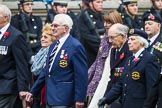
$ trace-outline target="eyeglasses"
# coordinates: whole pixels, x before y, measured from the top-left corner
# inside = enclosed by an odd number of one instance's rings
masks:
[[[114,39],[117,37],[123,35],[120,33],[114,36],[108,36],[108,38],[113,40]]]
[[[51,27],[58,28],[60,26],[65,26],[65,25],[53,24],[51,24]]]

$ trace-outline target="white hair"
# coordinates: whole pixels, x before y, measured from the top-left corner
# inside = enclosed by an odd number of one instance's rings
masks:
[[[128,31],[129,31],[129,27],[125,25],[118,23],[114,24],[110,27],[113,28],[114,27],[115,28],[117,33],[120,34],[122,34],[127,37]]]
[[[0,4],[0,14],[7,15],[9,22],[11,21],[11,17],[12,15],[10,9],[5,5]]]
[[[141,45],[145,48],[149,47],[148,46],[148,41],[144,38],[140,36],[136,36]]]
[[[69,15],[65,14],[58,14],[54,17],[54,21],[59,21],[63,24],[61,25],[66,25],[71,29],[72,29],[73,23],[73,21]]]

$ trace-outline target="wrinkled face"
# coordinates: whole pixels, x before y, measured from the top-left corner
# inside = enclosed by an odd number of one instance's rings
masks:
[[[158,33],[159,33],[161,26],[160,24],[154,21],[150,21],[152,20],[148,21],[145,21],[145,31],[148,35],[150,39],[151,38],[157,34]]]
[[[51,43],[52,45],[52,37],[44,32],[42,33],[41,42],[41,46],[45,48],[49,46]]]
[[[137,36],[131,36],[128,38],[128,42],[129,50],[134,53],[138,52],[142,47],[140,43],[137,38]]]
[[[127,12],[131,15],[134,16],[138,14],[138,7],[137,3],[131,3],[127,5],[126,8]]]
[[[0,14],[0,29],[8,22],[8,18],[7,15]]]
[[[54,6],[54,10],[55,10],[57,14],[67,14],[67,9],[68,11],[67,6],[61,5],[57,5],[59,6]]]
[[[124,35],[117,33],[115,29],[110,28],[108,32],[108,39],[110,44],[115,48],[120,49],[123,45],[125,41],[126,37]]]
[[[100,12],[103,10],[103,0],[95,0],[91,2],[90,1],[90,5],[89,3],[91,9],[95,11]]]
[[[162,0],[154,0],[155,4],[157,8],[157,9],[161,10],[162,8]]]
[[[63,25],[62,24],[60,20],[54,20],[52,24],[52,28],[53,34],[56,39],[56,40],[61,38],[62,37],[67,33],[68,27],[69,26]]]
[[[26,13],[32,13],[33,9],[32,5],[33,7],[33,2],[26,2],[22,4],[22,10]]]

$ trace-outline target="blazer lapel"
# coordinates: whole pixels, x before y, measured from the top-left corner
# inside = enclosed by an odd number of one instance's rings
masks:
[[[11,34],[10,30],[11,32],[11,27],[9,25],[9,27],[5,32],[0,40],[0,44],[4,44],[8,38],[10,36],[11,36],[10,32]]]
[[[115,58],[115,51],[112,51],[114,52],[110,55],[113,57],[112,60],[113,61],[115,62],[112,62],[113,64],[111,64],[111,69],[112,69],[120,63],[124,58],[125,52],[128,48],[127,42],[125,42],[125,43],[121,49],[118,56],[117,57],[116,61]],[[114,48],[114,50],[115,50],[115,49]],[[112,56],[112,54],[113,54],[113,55]],[[110,63],[111,63],[111,62],[110,62]]]
[[[145,49],[139,56],[138,58],[134,58],[131,65],[131,68],[135,67],[140,61],[142,58],[145,52]]]
[[[55,69],[58,65],[62,57],[61,56],[62,51],[64,50],[64,54],[66,54],[68,49],[68,47],[70,44],[71,43],[70,40],[71,37],[69,36],[64,43],[60,49],[56,56],[53,64],[52,65],[51,71]]]

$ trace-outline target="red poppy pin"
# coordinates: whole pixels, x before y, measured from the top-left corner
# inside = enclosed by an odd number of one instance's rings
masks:
[[[121,61],[124,57],[124,53],[120,54],[120,59]]]
[[[69,59],[68,58],[68,55],[66,53],[63,58],[65,60]]]
[[[139,58],[134,58],[133,60],[134,62],[138,62],[139,60]]]
[[[5,32],[3,36],[4,36],[3,42],[8,36],[9,36],[10,32]]]
[[[155,18],[155,16],[154,15],[150,14],[149,19],[154,20]]]

